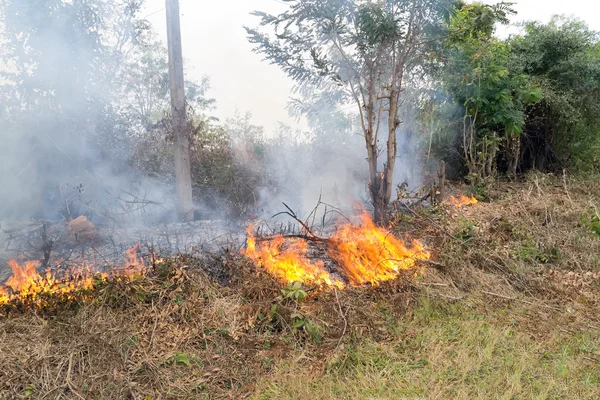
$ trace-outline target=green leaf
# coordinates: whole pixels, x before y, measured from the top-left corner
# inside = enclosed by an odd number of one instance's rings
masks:
[[[178,353],[175,359],[176,363],[184,364],[185,365],[189,367],[191,364],[188,355],[184,353]]]
[[[292,327],[297,329],[305,325],[305,320],[303,319],[297,319],[293,322]]]
[[[275,304],[273,304],[270,309],[269,313],[271,318],[272,318],[276,315],[277,311],[277,305]]]

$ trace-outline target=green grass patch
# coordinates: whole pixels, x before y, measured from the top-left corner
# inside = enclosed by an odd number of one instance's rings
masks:
[[[316,376],[309,376],[309,363],[295,358],[278,364],[274,376],[262,381],[254,399],[415,399],[419,398],[488,399],[535,399],[600,398],[600,367],[596,361],[600,354],[600,332],[596,331],[544,340],[534,340],[528,334],[505,322],[499,314],[483,315],[473,312],[467,307],[423,300],[413,313],[412,318],[398,321],[387,328],[393,332],[392,340],[378,343],[366,338],[357,340],[328,360],[323,373]]]

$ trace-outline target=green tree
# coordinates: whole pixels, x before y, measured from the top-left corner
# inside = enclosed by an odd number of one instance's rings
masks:
[[[525,33],[512,39],[511,43],[513,63],[530,76],[544,91],[542,102],[528,106],[527,113],[526,133],[524,145],[527,167],[541,170],[562,168],[567,166],[588,167],[599,160],[600,147],[600,34],[591,30],[583,22],[556,16],[549,24],[529,23],[525,26]]]
[[[469,170],[469,175],[476,180],[492,176],[498,161],[499,150],[502,148],[508,174],[515,176],[521,155],[521,136],[525,122],[525,106],[540,99],[541,91],[532,84],[527,75],[511,64],[511,45],[493,37],[495,23],[508,23],[507,16],[513,13],[508,3],[489,5],[474,3],[465,5],[451,18],[450,31],[446,47],[446,62],[443,71],[444,84],[454,100],[464,107],[462,134],[462,147],[465,160]]]
[[[142,133],[148,130],[153,125],[166,119],[170,119],[170,102],[167,51],[164,44],[154,38],[149,31],[128,54],[127,61],[122,67],[120,80],[123,93],[119,100],[122,115],[127,121],[127,125],[137,133]],[[204,75],[200,82],[186,81],[186,99],[189,113],[193,116],[203,116],[215,107],[215,99],[208,97],[210,88],[210,79]]]
[[[321,90],[339,93],[338,102],[356,105],[366,146],[369,171],[369,190],[374,209],[374,220],[380,223],[385,219],[393,188],[393,175],[397,154],[397,134],[401,119],[399,112],[402,94],[408,81],[422,72],[423,61],[430,56],[430,44],[440,40],[439,28],[451,9],[450,1],[440,0],[384,0],[375,2],[338,0],[290,0],[286,11],[278,15],[271,15],[261,12],[253,13],[261,18],[260,28],[255,29],[247,28],[250,42],[256,45],[255,50],[263,54],[268,61],[277,65],[301,86],[317,86]],[[261,30],[268,27],[270,32]]]

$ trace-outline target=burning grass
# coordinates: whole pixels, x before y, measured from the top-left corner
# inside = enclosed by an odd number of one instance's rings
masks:
[[[429,259],[430,255],[419,241],[407,238],[405,242],[391,234],[387,230],[377,227],[367,213],[362,212],[359,224],[346,223],[339,226],[331,238],[323,242],[327,245],[329,255],[339,265],[343,280],[335,278],[326,269],[322,260],[312,261],[306,257],[308,244],[305,240],[296,238],[287,240],[281,235],[274,238],[270,241],[257,242],[251,227],[248,231],[249,236],[247,248],[242,253],[283,282],[300,282],[304,284],[342,288],[348,286],[377,285],[397,278],[403,271],[416,271],[418,261]]]
[[[361,216],[361,222],[359,226],[344,225],[335,233],[332,239],[334,244],[329,251],[331,257],[339,263],[348,278],[349,283],[353,286],[359,286],[367,284],[375,285],[398,278],[399,274],[404,271],[416,271],[418,261],[430,259],[430,254],[419,241],[408,238],[404,241],[396,237],[388,231],[380,228],[375,225],[368,214],[364,213]]]
[[[448,197],[443,203],[443,204],[455,207],[462,207],[470,205],[477,204],[478,200],[473,196],[468,197],[464,195],[460,195],[459,197],[451,196]]]
[[[305,256],[308,247],[308,243],[300,239],[292,239],[287,242],[283,235],[278,236],[269,241],[265,241],[259,244],[256,243],[256,238],[252,232],[252,226],[248,230],[248,235],[247,248],[241,251],[243,254],[256,263],[264,268],[268,272],[283,282],[300,282],[322,286],[333,286],[341,288],[344,286],[343,282],[332,277],[325,267],[323,261],[319,260],[314,262],[310,260]]]
[[[124,266],[109,272],[98,273],[84,261],[81,267],[74,268],[59,272],[48,268],[44,273],[40,273],[36,270],[40,262],[28,261],[20,263],[13,259],[8,262],[13,274],[6,282],[4,287],[0,286],[0,307],[15,306],[21,308],[43,308],[56,303],[90,299],[90,293],[98,285],[109,280],[132,279],[136,276],[145,274],[146,268],[143,261],[138,257],[139,245],[127,250],[125,254]]]
[[[430,255],[419,241],[410,239],[402,240],[375,225],[367,213],[363,212],[360,217],[360,222],[355,225],[348,223],[340,225],[332,237],[321,242],[328,247],[322,254],[327,255],[339,266],[338,278],[326,269],[323,260],[313,261],[306,257],[308,242],[302,239],[286,239],[281,235],[258,243],[249,226],[247,246],[241,253],[282,282],[287,283],[299,282],[303,284],[342,289],[347,286],[377,285],[397,278],[402,272],[409,271],[417,272],[418,261],[429,259]],[[49,269],[42,273],[37,272],[38,262],[27,261],[21,264],[14,260],[8,262],[13,274],[0,289],[0,307],[15,304],[27,308],[43,308],[53,302],[84,300],[88,298],[88,294],[99,284],[111,279],[131,279],[146,272],[143,260],[138,259],[139,245],[126,251],[124,267],[108,273],[96,273],[94,267],[85,262],[79,267],[58,272]]]

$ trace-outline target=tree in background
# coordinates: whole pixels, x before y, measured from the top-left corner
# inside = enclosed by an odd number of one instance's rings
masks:
[[[508,23],[507,17],[513,12],[507,3],[492,5],[473,3],[461,7],[451,19],[449,36],[446,42],[445,57],[445,65],[442,71],[442,81],[454,100],[464,108],[464,113],[461,133],[463,154],[471,178],[476,182],[493,176],[498,162],[498,154],[503,155],[507,173],[515,177],[521,157],[521,136],[525,122],[525,107],[540,100],[541,92],[520,69],[511,65],[511,49],[510,44],[493,37],[495,23]]]
[[[100,179],[94,176],[94,169],[109,158],[118,169],[116,162],[125,148],[121,142],[123,131],[115,108],[119,91],[119,69],[124,62],[128,51],[136,44],[136,36],[149,27],[137,17],[142,5],[142,0],[83,0],[77,1],[55,0],[0,0],[0,23],[2,27],[1,70],[2,86],[0,92],[5,109],[2,123],[6,136],[3,141],[3,159],[0,163],[3,176],[18,177],[13,181],[8,178],[3,192],[11,195],[2,204],[14,204],[23,216],[32,211],[38,217],[56,217],[61,203],[64,207],[64,182],[76,188],[83,182],[96,182]]]
[[[533,22],[526,24],[524,34],[514,37],[510,42],[512,50],[512,62],[543,89],[543,97],[540,102],[530,105],[527,110],[524,142],[525,152],[524,167],[542,170],[553,170],[570,166],[581,168],[589,167],[600,154],[600,33],[592,31],[581,21],[556,17],[548,24]]]
[[[156,123],[164,123],[170,116],[169,78],[168,73],[167,50],[164,45],[150,34],[146,34],[134,49],[130,50],[126,62],[120,72],[122,95],[119,102],[120,112],[126,123],[132,130],[132,134],[139,137],[148,132]],[[216,100],[208,96],[210,88],[210,79],[205,75],[200,82],[185,81],[186,97],[186,105],[191,116],[204,116],[215,108]]]
[[[369,170],[369,191],[374,210],[374,220],[379,223],[384,221],[391,197],[393,185],[393,175],[397,154],[397,132],[402,119],[399,113],[401,97],[406,84],[413,76],[422,71],[422,61],[429,56],[428,51],[430,43],[439,39],[439,27],[449,11],[449,2],[434,0],[391,0],[376,2],[353,2],[342,0],[290,0],[288,10],[276,16],[260,12],[254,13],[261,18],[260,27],[270,27],[275,36],[264,33],[257,29],[247,28],[250,42],[256,45],[255,50],[265,55],[266,59],[279,66],[300,85],[311,85],[341,93],[339,101],[346,104],[354,103],[359,114],[366,147]],[[383,149],[380,141],[386,142]]]
[[[432,151],[458,169],[455,154],[460,151],[471,177],[477,182],[494,175],[496,169],[511,176],[531,169],[554,171],[567,167],[586,169],[597,165],[600,152],[600,82],[600,35],[579,21],[557,17],[547,24],[532,22],[525,24],[523,32],[503,41],[493,36],[495,24],[507,22],[507,17],[511,12],[509,4],[487,5],[475,3],[461,6],[451,20],[448,38],[445,43],[444,58],[437,75],[440,85],[449,96],[439,89],[436,96],[440,98],[423,117],[435,122],[430,125],[446,127],[431,134]],[[456,114],[463,111],[460,125]],[[453,102],[461,107],[453,107]]]

